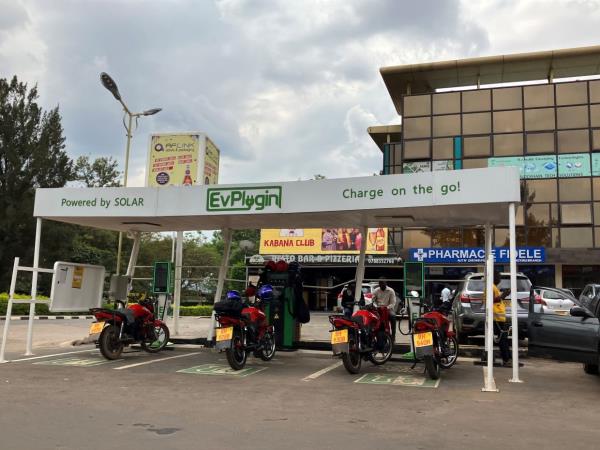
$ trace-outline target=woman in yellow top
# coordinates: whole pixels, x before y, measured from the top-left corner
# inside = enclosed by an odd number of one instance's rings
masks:
[[[501,276],[500,272],[494,271],[493,290],[493,306],[494,328],[501,356],[503,362],[503,366],[507,367],[511,367],[511,354],[509,346],[508,331],[508,325],[506,319],[506,308],[504,300],[510,292],[509,288],[502,293],[497,286],[498,286],[501,280]]]

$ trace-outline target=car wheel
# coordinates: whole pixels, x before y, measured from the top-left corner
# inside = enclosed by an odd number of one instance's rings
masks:
[[[585,373],[587,374],[594,375],[598,375],[599,373],[599,366],[594,364],[584,364],[583,367]]]

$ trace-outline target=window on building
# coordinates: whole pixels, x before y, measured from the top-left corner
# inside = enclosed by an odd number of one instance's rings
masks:
[[[432,230],[431,237],[432,247],[462,247],[461,236],[462,234],[460,229],[441,229],[439,230]]]
[[[564,83],[556,83],[556,101],[557,105],[568,105],[583,104],[588,102],[587,87],[587,82],[583,81],[582,82]]]
[[[589,127],[588,114],[588,107],[587,106],[579,106],[561,107],[557,108],[557,128],[562,129]]]
[[[509,232],[508,228],[496,228],[494,232],[494,238],[495,246],[500,247],[509,247]],[[525,228],[517,226],[516,229],[516,242],[517,246],[526,246],[526,239]]]
[[[550,205],[550,223],[553,225],[558,225],[559,223],[558,203],[553,203],[551,204]]]
[[[494,135],[494,150],[493,152],[495,156],[502,156],[519,155],[523,154],[523,135],[520,133],[516,134],[506,134]]]
[[[424,140],[404,141],[404,160],[425,159],[430,157],[430,139]]]
[[[600,103],[600,80],[594,80],[589,82],[590,98],[590,102],[593,103]]]
[[[526,137],[527,144],[526,151],[529,154],[551,153],[555,153],[555,137],[553,131],[548,133],[528,133]]]
[[[528,131],[554,130],[555,126],[555,117],[554,108],[543,108],[541,109],[537,109],[525,110],[525,129]]]
[[[510,111],[495,111],[493,115],[493,128],[495,133],[515,132],[519,132],[523,130],[523,114],[521,110],[514,110]]]
[[[482,158],[480,159],[464,159],[463,162],[463,168],[466,169],[484,168],[488,167],[488,162],[487,158]]]
[[[596,227],[594,228],[595,232],[595,247],[600,247],[600,227]]]
[[[433,114],[439,114],[460,113],[460,92],[451,92],[447,93],[433,94]]]
[[[559,193],[561,202],[578,201],[591,201],[591,195],[590,178],[574,178],[572,179],[559,179]]]
[[[431,133],[431,117],[423,117],[421,118],[405,118],[403,121],[403,132],[406,139],[430,137]]]
[[[530,180],[525,182],[526,189],[523,198],[525,202],[526,199],[529,203],[544,202],[557,202],[557,180],[553,179],[548,180]]]
[[[552,240],[551,229],[547,227],[527,227],[527,246],[537,246],[552,247]]]
[[[590,105],[590,114],[591,126],[594,127],[600,127],[600,104],[596,105]]]
[[[525,108],[539,107],[552,106],[554,105],[554,84],[543,84],[545,85],[525,86],[524,89],[524,98]]]
[[[513,87],[511,88],[503,88],[493,89],[493,110],[511,109],[522,108],[522,96],[521,87]]]
[[[463,243],[465,247],[485,247],[485,239],[484,230],[480,228],[464,228],[463,231]]]
[[[454,145],[453,138],[438,138],[433,140],[433,160],[444,160],[453,159]]]
[[[430,95],[416,95],[414,96],[406,96],[402,99],[404,100],[403,109],[404,117],[431,115],[431,99]]]
[[[465,137],[463,140],[463,153],[464,157],[485,156],[490,156],[490,136],[483,136],[481,137]]]
[[[426,247],[431,247],[431,238],[429,233],[422,229],[410,229],[404,228],[403,233],[403,248]]]
[[[593,190],[593,197],[595,201],[600,201],[600,178],[598,177],[594,177],[592,182]]]
[[[561,243],[561,248],[588,248],[593,247],[593,242],[592,227],[563,227],[560,229]]]
[[[491,113],[487,112],[482,113],[477,113],[463,114],[463,135],[476,134],[487,134],[491,133]]]
[[[590,149],[589,136],[589,132],[588,128],[583,130],[568,130],[558,131],[557,133],[558,153],[573,153],[588,152]]]
[[[531,227],[536,227],[545,226],[549,224],[550,214],[550,208],[549,204],[532,204],[528,206],[526,212],[527,225]]]
[[[461,134],[460,115],[447,115],[443,116],[433,116],[433,137],[446,136],[457,136]]]
[[[593,139],[592,137],[593,145],[593,149],[596,150],[600,150],[600,130],[592,130],[593,134]]]
[[[490,90],[484,90],[479,89],[475,90],[467,91],[462,92],[462,111],[465,112],[486,111],[491,109],[490,96]]]
[[[562,224],[572,225],[577,224],[592,224],[592,219],[591,204],[569,204],[561,203],[561,220]]]

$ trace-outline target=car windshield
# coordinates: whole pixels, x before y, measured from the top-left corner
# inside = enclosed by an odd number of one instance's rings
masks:
[[[564,299],[568,296],[564,293],[560,293],[555,291],[548,290],[544,290],[546,291],[543,291],[543,298],[548,299]]]
[[[483,292],[484,288],[484,282],[483,278],[471,278],[467,283],[467,290],[475,292]],[[528,279],[524,277],[517,277],[517,292],[529,292],[531,285]],[[500,290],[504,290],[510,288],[510,278],[502,278],[500,283],[498,287]]]

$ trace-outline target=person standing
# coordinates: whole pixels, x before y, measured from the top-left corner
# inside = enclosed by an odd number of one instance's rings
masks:
[[[355,295],[356,283],[351,283],[343,290],[342,294],[341,305],[342,305],[345,317],[351,318],[354,310]],[[364,305],[364,297],[361,289],[359,305]]]
[[[395,343],[396,326],[395,311],[396,295],[394,290],[387,285],[387,281],[384,277],[380,277],[379,282],[379,286],[373,292],[372,301],[375,306],[382,307],[388,307],[392,332],[392,343]]]
[[[510,292],[509,288],[502,293],[498,287],[501,280],[501,275],[499,271],[495,271],[493,281],[493,311],[494,331],[502,360],[502,365],[505,367],[512,367],[510,347],[508,336],[508,324],[506,320],[506,307],[503,301]],[[485,303],[486,297],[486,293],[484,289],[484,295],[483,300]],[[483,352],[484,358],[488,356]]]

